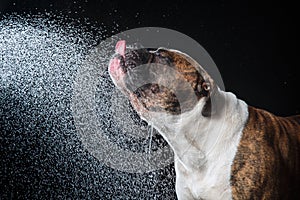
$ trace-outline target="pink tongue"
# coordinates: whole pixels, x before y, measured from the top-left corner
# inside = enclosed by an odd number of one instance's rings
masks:
[[[117,53],[124,57],[126,49],[126,41],[125,40],[121,40],[117,42],[115,49],[116,53]]]
[[[116,72],[118,69],[120,65],[120,60],[118,58],[114,58],[110,61],[109,68],[111,72]]]
[[[110,61],[109,67],[109,71],[112,73],[117,80],[121,75],[122,77],[122,71],[118,70],[120,69],[120,59],[116,57]],[[124,57],[126,49],[126,42],[125,40],[121,40],[119,41],[118,41],[115,48],[115,52],[120,55]]]

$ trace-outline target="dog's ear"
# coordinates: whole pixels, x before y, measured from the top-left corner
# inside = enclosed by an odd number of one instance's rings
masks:
[[[204,98],[205,100],[205,104],[202,109],[201,114],[205,117],[217,116],[216,115],[221,112],[219,112],[224,106],[225,100],[222,94],[221,96],[220,93],[218,86],[214,83],[214,81],[212,78],[205,70],[200,64],[195,61],[196,65],[201,77],[199,80],[201,81],[197,86],[198,96],[199,94],[200,98]]]
[[[210,92],[211,94],[211,85],[208,81],[204,81],[201,85],[201,89],[200,90],[202,94],[202,98],[206,98],[207,99],[205,104],[202,110],[202,115],[205,117],[210,117],[212,112],[212,107],[211,96]]]
[[[204,117],[208,117],[215,116],[221,111],[224,106],[225,100],[223,96],[221,95],[220,95],[218,87],[209,83],[205,83],[204,81],[205,84],[203,86],[203,91],[205,91],[206,97],[205,95],[206,100],[205,105],[204,105],[201,113]]]
[[[206,102],[203,108],[201,113],[202,115],[202,116],[206,117],[210,117],[212,112],[211,98],[209,97]]]

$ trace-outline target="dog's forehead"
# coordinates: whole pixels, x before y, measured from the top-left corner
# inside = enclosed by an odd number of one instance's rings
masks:
[[[189,55],[178,50],[172,49],[163,49],[168,52],[169,52],[170,56],[172,56],[174,60],[180,61],[180,63],[184,61],[185,62],[185,66],[191,66],[195,67],[195,69],[199,70],[200,68],[200,66],[198,62],[196,61],[191,57]]]

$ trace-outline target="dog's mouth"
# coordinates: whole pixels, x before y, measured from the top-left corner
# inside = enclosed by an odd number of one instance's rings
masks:
[[[122,41],[119,41],[116,45],[116,55],[110,62],[109,67],[109,71],[113,79],[117,81],[121,80],[125,77],[126,73],[132,69],[136,68],[138,66],[144,65],[148,63],[151,63],[154,57],[155,48],[130,49],[126,49],[126,43],[123,39]]]

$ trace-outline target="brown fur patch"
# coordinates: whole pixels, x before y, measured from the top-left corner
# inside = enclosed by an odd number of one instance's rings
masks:
[[[177,71],[178,71],[181,76],[177,78],[184,78],[184,80],[185,80],[190,83],[190,84],[194,90],[195,91],[197,91],[197,87],[200,83],[200,86],[204,81],[203,77],[201,76],[199,72],[193,64],[193,63],[187,61],[182,55],[174,53],[175,52],[169,52],[170,56],[173,62],[172,63]],[[198,98],[201,98],[200,94]]]
[[[232,167],[231,179],[233,199],[299,199],[300,191],[300,116],[290,117],[278,117],[266,111],[249,107],[249,118],[243,133]]]

